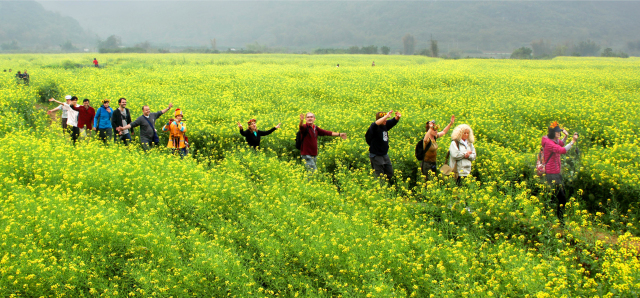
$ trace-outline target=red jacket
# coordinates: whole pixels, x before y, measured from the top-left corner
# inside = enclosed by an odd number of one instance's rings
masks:
[[[546,136],[543,137],[541,142],[544,152],[544,161],[542,162],[547,162],[545,170],[546,174],[561,174],[561,155],[567,153],[567,150],[563,147],[564,144],[562,140],[558,140],[558,143],[557,143]]]
[[[98,61],[94,59],[93,61],[94,65],[98,65]]]
[[[303,140],[301,150],[301,155],[305,155],[318,156],[318,147],[317,142],[318,136],[331,136],[333,132],[322,129],[314,125],[303,124],[300,128],[303,134],[304,139]]]
[[[79,113],[78,118],[78,128],[82,128],[86,125],[88,129],[92,129],[93,127],[93,120],[95,116],[95,112],[94,108],[90,107],[87,109],[83,107],[85,106],[80,106],[78,109]]]

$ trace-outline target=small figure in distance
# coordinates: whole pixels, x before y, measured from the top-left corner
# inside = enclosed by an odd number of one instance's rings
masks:
[[[91,137],[91,132],[93,129],[93,125],[95,114],[95,108],[91,107],[89,99],[83,99],[83,105],[79,108],[78,125],[81,136],[84,132],[85,137]]]
[[[15,74],[17,84],[20,84],[20,80],[21,81],[23,77],[21,71],[18,71],[16,75]]]
[[[547,184],[551,187],[557,206],[556,214],[561,224],[563,224],[564,209],[567,201],[566,194],[564,189],[563,180],[561,173],[561,155],[567,153],[578,140],[578,133],[574,133],[572,140],[569,144],[564,145],[568,135],[567,131],[562,129],[559,125],[557,121],[553,121],[548,128],[548,134],[542,138],[541,142],[545,166],[545,176]],[[565,139],[560,141],[561,133],[565,133]]]
[[[392,179],[394,174],[392,164],[388,155],[389,145],[389,140],[388,131],[392,129],[399,121],[401,116],[400,112],[395,111],[395,117],[389,120],[394,112],[393,110],[386,113],[384,112],[377,112],[375,115],[376,119],[370,126],[365,135],[365,138],[369,146],[369,156],[371,165],[376,177],[380,177],[381,175],[385,175],[390,184],[393,185],[393,181]]]
[[[457,184],[460,185],[463,179],[471,173],[472,163],[476,158],[476,152],[474,146],[475,138],[472,130],[468,124],[461,124],[456,127],[452,133],[452,141],[449,148],[449,165],[452,169]]]
[[[135,127],[140,126],[140,140],[143,150],[146,152],[154,147],[159,145],[159,139],[155,125],[156,120],[165,113],[170,110],[173,105],[171,102],[166,109],[153,113],[151,113],[150,107],[146,105],[142,107],[143,115],[139,116],[136,120],[125,126],[119,127],[117,129],[118,132],[124,131]]]
[[[64,98],[68,101],[65,103],[60,102],[51,97],[48,101],[52,101],[56,102],[62,106],[63,111],[66,110],[67,114],[67,127],[71,127],[71,138],[74,145],[75,145],[77,140],[79,136],[78,119],[79,111],[80,113],[79,107],[80,107],[77,103],[78,98],[75,96],[71,96],[69,95]]]
[[[96,58],[94,58],[93,63],[96,68],[99,68],[99,64]]]
[[[372,67],[376,66],[375,65],[375,61],[372,62]]]
[[[345,141],[347,137],[346,133],[333,132],[322,129],[315,125],[316,118],[314,113],[310,112],[306,114],[300,114],[299,132],[298,132],[301,144],[300,149],[301,153],[301,157],[305,162],[305,166],[309,171],[314,172],[317,168],[316,164],[317,160],[318,150],[317,140],[319,136],[339,136]]]
[[[27,74],[27,70],[24,70],[23,75],[22,73],[22,78],[24,82],[24,84],[28,86],[30,82],[30,77],[28,73]]]
[[[113,110],[110,106],[110,100],[106,99],[102,101],[103,105],[99,107],[94,118],[94,125],[93,130],[98,132],[99,137],[103,142],[106,145],[113,136],[112,126],[111,121]]]
[[[422,141],[424,155],[424,159],[421,163],[421,170],[423,174],[426,178],[426,180],[430,180],[430,179],[433,174],[434,178],[437,174],[437,153],[438,145],[436,140],[446,134],[455,121],[455,116],[452,114],[450,122],[442,131],[438,132],[439,127],[436,123],[435,120],[431,120],[426,123],[426,131],[425,136]]]
[[[240,122],[237,122],[241,135],[244,136],[248,144],[254,149],[259,149],[261,137],[266,136],[272,133],[277,129],[279,129],[281,124],[279,123],[274,127],[266,131],[258,130],[257,127],[257,119],[251,119],[247,122],[248,124],[248,130],[244,130]]]
[[[340,66],[338,63],[336,67],[339,68]]]
[[[132,128],[131,131],[127,130],[117,131],[117,127],[126,126],[132,122],[131,117],[131,112],[127,107],[126,109],[127,101],[125,98],[120,98],[118,101],[118,108],[114,110],[111,120],[112,125],[114,132],[114,142],[118,142],[122,141],[126,147],[131,141],[131,135],[135,133]]]
[[[171,149],[173,155],[177,150],[182,160],[187,154],[187,147],[185,142],[186,124],[183,120],[183,114],[181,109],[176,109],[174,113],[174,118],[169,120],[167,124],[163,126],[162,131],[169,131],[170,135],[169,141],[167,147]]]

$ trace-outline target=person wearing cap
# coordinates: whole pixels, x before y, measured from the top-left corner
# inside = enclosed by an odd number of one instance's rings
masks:
[[[456,182],[459,186],[463,179],[471,174],[472,167],[472,163],[477,157],[474,145],[475,139],[473,131],[469,125],[465,124],[461,124],[456,127],[452,133],[452,141],[449,148],[449,165],[453,171]]]
[[[266,131],[258,130],[257,127],[257,119],[250,119],[248,122],[248,129],[249,130],[245,131],[239,121],[237,124],[239,128],[241,136],[244,136],[247,142],[253,149],[257,149],[260,145],[260,141],[262,136],[266,136],[274,132],[275,130],[280,128],[280,123],[274,127]]]
[[[175,154],[176,149],[179,153],[182,160],[186,154],[187,156],[187,147],[185,141],[185,134],[187,129],[186,125],[183,121],[183,114],[181,109],[176,109],[174,113],[174,118],[169,120],[167,124],[162,127],[162,131],[168,131],[170,134],[169,141],[167,147],[168,148],[172,149],[172,154]]]
[[[547,184],[552,188],[557,205],[556,214],[560,222],[563,223],[564,208],[567,201],[566,194],[564,188],[561,172],[561,155],[568,152],[578,140],[578,134],[574,133],[572,140],[569,144],[564,145],[564,141],[560,139],[562,132],[568,137],[568,133],[560,127],[557,121],[553,121],[548,128],[548,134],[542,138],[541,144],[542,146],[545,165],[545,176]]]
[[[94,108],[90,106],[90,99],[83,99],[83,105],[79,108],[78,123],[78,128],[80,129],[80,133],[85,132],[86,137],[90,137],[90,133],[93,128],[93,120],[95,116],[95,112]]]
[[[65,135],[68,131],[67,122],[68,118],[68,114],[66,109],[63,109],[63,104],[60,104],[55,108],[48,111],[46,113],[50,115],[59,110],[62,110],[61,119],[61,124],[63,132]],[[71,95],[66,95],[65,98],[66,103],[69,104],[72,97]]]
[[[94,120],[94,125],[93,129],[98,131],[98,135],[101,140],[107,145],[109,139],[113,137],[111,121],[113,110],[109,105],[110,103],[108,99],[102,101],[103,105],[99,107],[95,115]]]
[[[168,111],[174,106],[171,102],[166,109],[153,113],[151,113],[150,107],[146,105],[142,107],[143,115],[139,117],[128,125],[116,128],[118,132],[124,131],[135,127],[140,126],[140,140],[142,147],[145,152],[149,150],[155,146],[158,146],[160,141],[157,132],[155,128],[155,123],[158,118]]]
[[[117,131],[118,127],[126,126],[132,122],[131,118],[131,114],[130,109],[126,108],[127,102],[126,98],[120,98],[118,101],[118,108],[114,110],[111,120],[112,125],[114,132],[114,142],[118,142],[122,141],[127,147],[131,140],[131,136],[134,132],[133,129],[129,130]]]
[[[62,106],[61,109],[67,112],[67,126],[65,126],[71,130],[71,138],[74,145],[75,145],[79,135],[78,120],[78,116],[80,111],[80,107],[77,103],[78,98],[75,96],[66,96],[65,99],[69,98],[68,99],[66,104],[58,101],[53,98],[50,98],[49,101],[56,102]]]
[[[431,120],[426,123],[426,132],[423,141],[424,158],[421,164],[421,170],[426,179],[430,181],[431,175],[435,176],[437,173],[437,153],[438,145],[436,141],[438,138],[442,137],[448,133],[449,129],[453,125],[455,120],[455,116],[453,114],[449,123],[442,131],[438,132],[439,128],[435,120]]]
[[[301,157],[305,162],[305,166],[309,171],[313,172],[317,169],[316,162],[317,162],[318,148],[317,141],[319,136],[339,136],[345,141],[348,135],[345,133],[334,132],[322,129],[315,125],[316,118],[314,113],[310,112],[306,114],[300,114],[299,132],[302,134]]]
[[[393,167],[388,155],[389,145],[389,138],[388,131],[392,129],[400,120],[401,114],[396,111],[394,117],[388,120],[394,112],[393,110],[386,113],[384,112],[377,112],[375,116],[376,120],[369,127],[365,136],[369,145],[369,154],[370,162],[376,177],[380,177],[381,175],[385,175],[387,180],[393,185]]]

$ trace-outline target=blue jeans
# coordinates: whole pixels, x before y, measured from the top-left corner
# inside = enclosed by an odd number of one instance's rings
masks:
[[[173,148],[172,150],[172,154],[176,154],[175,153],[177,150],[182,160],[187,154],[187,148],[185,147],[186,148],[177,149]]]
[[[131,135],[132,134],[128,133],[122,135],[118,135],[117,132],[114,136],[114,142],[117,143],[120,141],[122,141],[127,147],[131,141]]]
[[[317,156],[305,155],[301,155],[302,160],[306,161],[305,162],[305,168],[309,171],[314,172],[317,168],[316,164],[317,158]]]

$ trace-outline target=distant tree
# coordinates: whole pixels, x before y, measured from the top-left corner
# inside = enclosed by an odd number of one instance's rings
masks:
[[[431,57],[431,50],[425,48],[418,52],[418,55],[427,56]]]
[[[619,52],[615,52],[610,48],[606,48],[601,55],[603,57],[613,57],[628,58],[629,56],[629,55],[621,51]]]
[[[347,51],[347,53],[352,54],[359,54],[360,52],[360,48],[357,46],[354,46],[350,47]]]
[[[365,54],[377,54],[378,52],[378,47],[373,45],[369,45],[371,46],[362,47],[360,50],[360,53]]]
[[[63,52],[77,52],[78,50],[78,48],[72,45],[71,41],[67,40],[64,44],[60,45]]]
[[[510,59],[531,59],[533,50],[530,48],[526,47],[522,47],[518,49],[517,49],[511,54]]]
[[[411,55],[414,53],[415,47],[415,40],[413,36],[407,33],[402,39],[404,50],[403,54],[406,55]]]
[[[551,46],[547,41],[545,44],[544,40],[540,39],[539,41],[533,41],[531,44],[533,57],[536,58],[548,58],[552,56],[552,53]]]
[[[115,35],[110,35],[106,40],[98,42],[98,48],[101,49],[113,49],[118,48],[121,44],[121,38]]]
[[[437,41],[432,39],[430,41],[430,51],[431,57],[438,57],[438,48]]]
[[[381,49],[382,54],[387,55],[389,54],[391,49],[389,48],[391,47],[386,46],[382,46]]]
[[[3,50],[19,50],[20,48],[16,40],[14,40],[9,43],[4,43],[1,45],[0,46]]]
[[[135,47],[138,48],[142,48],[147,50],[150,49],[151,46],[149,42],[148,41],[144,41],[146,42],[136,44]]]
[[[594,42],[595,41],[588,40],[587,41],[583,41],[579,43],[576,47],[576,51],[582,56],[597,56],[599,52],[601,47]]]

